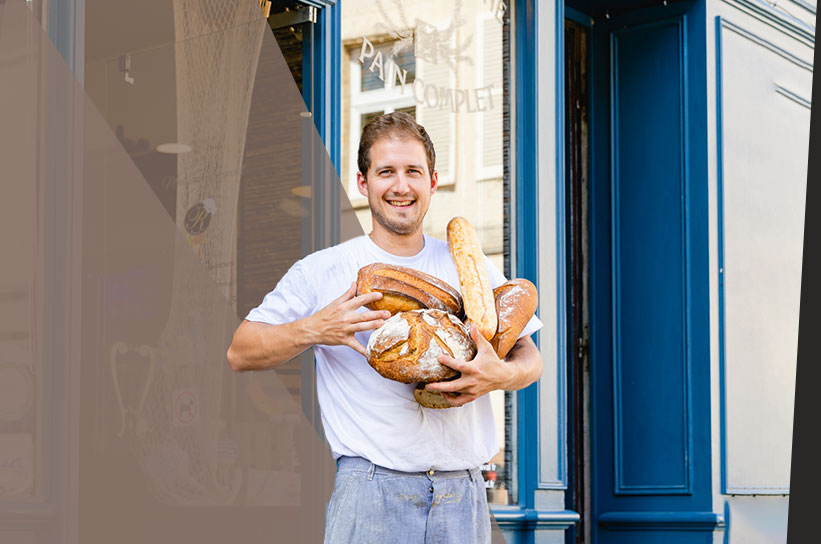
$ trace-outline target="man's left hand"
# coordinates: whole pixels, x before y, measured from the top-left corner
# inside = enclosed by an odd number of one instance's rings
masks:
[[[470,335],[477,347],[477,353],[471,361],[458,360],[446,355],[440,355],[437,360],[442,364],[460,372],[462,376],[450,381],[431,383],[426,386],[426,390],[443,392],[443,397],[454,406],[461,406],[478,398],[491,391],[501,389],[507,389],[513,378],[516,367],[500,359],[489,342],[479,332],[475,323],[471,323]]]

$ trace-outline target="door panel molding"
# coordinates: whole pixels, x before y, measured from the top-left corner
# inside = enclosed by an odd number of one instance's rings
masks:
[[[688,103],[686,14],[611,32],[611,221],[612,269],[611,281],[613,377],[614,458],[615,494],[686,494],[692,491],[692,463],[689,316],[687,297],[689,280],[688,221]],[[671,69],[658,69],[668,77],[647,81],[644,63],[669,62]],[[662,50],[642,59],[642,68],[636,70],[632,63],[643,48]],[[671,310],[677,314],[674,332],[665,317]],[[660,361],[653,360],[656,354],[666,356]],[[647,110],[647,118],[634,114]],[[662,171],[668,163],[671,172]],[[660,228],[655,236],[649,231]]]

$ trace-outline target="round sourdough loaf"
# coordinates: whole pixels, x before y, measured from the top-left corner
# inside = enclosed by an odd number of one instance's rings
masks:
[[[398,312],[372,333],[367,348],[369,364],[383,377],[404,383],[426,383],[444,380],[456,376],[458,372],[439,363],[437,359],[438,355],[447,355],[460,360],[471,360],[476,352],[476,348],[467,328],[459,319],[452,314],[439,310],[429,309]]]

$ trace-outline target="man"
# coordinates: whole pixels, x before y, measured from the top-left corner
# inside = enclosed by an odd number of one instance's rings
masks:
[[[413,386],[382,378],[367,364],[365,347],[371,331],[381,326],[390,314],[384,311],[369,311],[361,306],[382,297],[377,293],[355,296],[358,269],[376,261],[416,268],[458,287],[458,275],[446,243],[422,234],[422,222],[438,183],[433,145],[423,127],[404,112],[380,116],[364,127],[359,148],[357,182],[360,193],[367,197],[372,216],[372,233],[315,253],[297,262],[239,327],[227,354],[235,371],[273,368],[315,345],[318,396],[325,432],[339,469],[328,508],[325,543],[389,542],[490,542],[490,520],[483,480],[478,467],[499,451],[488,392],[499,389],[518,390],[537,380],[543,368],[539,352],[529,336],[542,326],[535,316],[528,324],[506,360],[501,360],[474,326],[470,332],[479,352],[470,363],[440,355],[440,362],[462,373],[456,380],[427,385],[428,390],[442,391],[454,408],[434,410],[422,407],[413,399]],[[506,281],[503,275],[486,259],[494,287]]]

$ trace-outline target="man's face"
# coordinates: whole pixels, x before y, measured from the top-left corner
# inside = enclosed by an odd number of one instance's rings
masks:
[[[387,136],[376,141],[369,150],[370,165],[366,178],[361,172],[357,172],[357,182],[360,193],[368,198],[369,205],[374,221],[374,229],[382,229],[395,235],[410,235],[420,231],[423,219],[429,207],[431,197],[436,190],[438,182],[437,172],[429,173],[424,145],[416,139]]]

